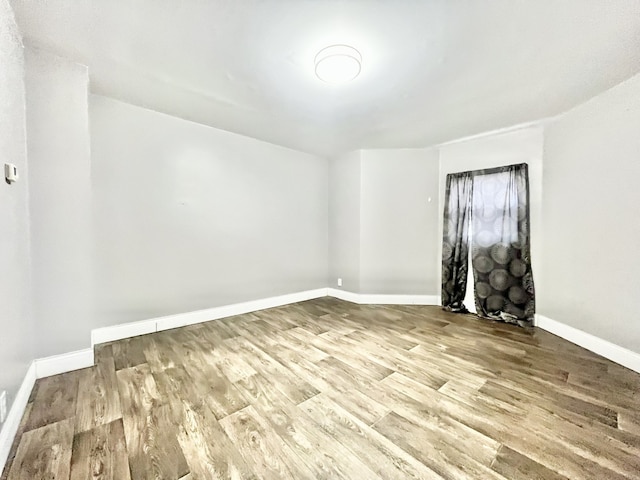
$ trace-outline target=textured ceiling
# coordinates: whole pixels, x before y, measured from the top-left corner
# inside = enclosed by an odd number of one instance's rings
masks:
[[[327,154],[360,148],[421,147],[554,115],[564,111],[640,71],[640,0],[352,0],[348,1],[316,0],[79,0],[13,1],[12,5],[26,42],[90,66],[91,91],[194,121],[309,152]],[[313,76],[313,57],[319,49],[332,43],[348,43],[359,49],[363,57],[362,75],[345,87],[328,86]]]

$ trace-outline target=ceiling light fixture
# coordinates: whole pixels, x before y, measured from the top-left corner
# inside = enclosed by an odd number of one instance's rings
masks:
[[[317,77],[324,82],[332,84],[339,84],[348,82],[353,80],[360,74],[361,68],[362,57],[359,51],[352,47],[347,45],[331,45],[320,50],[315,58],[315,72]]]

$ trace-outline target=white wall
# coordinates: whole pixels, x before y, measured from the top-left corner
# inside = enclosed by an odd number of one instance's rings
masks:
[[[90,199],[90,161],[88,119],[88,68],[38,49],[27,48],[25,52],[26,70],[26,108],[29,166],[33,300],[34,315],[38,326],[36,356],[41,357],[87,348],[91,325],[91,302]]]
[[[640,171],[640,75],[633,78],[565,114],[545,128],[531,127],[448,144],[435,149],[360,150],[327,160],[172,117],[99,96],[87,96],[88,69],[40,50],[27,49],[25,66],[20,38],[7,0],[0,0],[0,160],[16,163],[23,178],[13,187],[0,182],[0,212],[6,220],[0,232],[0,248],[9,254],[0,257],[0,299],[4,308],[0,323],[0,388],[14,394],[30,359],[87,347],[92,328],[327,286],[336,287],[336,278],[343,278],[343,290],[369,294],[438,294],[440,290],[441,244],[445,178],[448,173],[525,162],[529,164],[531,192],[532,254],[538,313],[640,352],[640,324],[633,321],[634,301],[640,286],[640,255],[634,254],[640,227],[635,211],[640,199],[635,181]],[[25,143],[25,107],[29,165]],[[466,303],[473,304],[471,289]]]
[[[329,163],[329,277],[328,286],[356,293],[360,293],[360,233],[361,181],[361,151],[354,151],[331,159]],[[337,282],[338,277],[342,279],[342,287],[338,287]]]
[[[453,143],[439,147],[440,162],[439,195],[439,240],[437,249],[438,277],[441,278],[441,260],[444,202],[447,174],[465,171],[482,169],[513,164],[527,163],[529,167],[532,268],[536,289],[545,281],[542,270],[542,211],[543,153],[544,133],[542,125],[503,133],[498,133]],[[475,311],[472,288],[467,288],[465,304],[470,310]],[[469,282],[472,278],[472,271],[470,267],[469,272]],[[538,303],[539,297],[535,296]]]
[[[438,247],[438,154],[436,149],[383,149],[383,150],[362,150],[361,199],[361,216],[360,220],[361,248],[360,289],[365,294],[416,294],[439,295],[438,268],[434,252]]]
[[[640,353],[640,321],[638,317],[638,302],[640,290],[640,182],[640,78],[639,74],[570,111],[548,126],[545,136],[545,155],[543,217],[544,237],[541,256],[544,278],[539,287],[540,297],[539,313]]]
[[[0,303],[2,310],[0,317],[0,391],[7,389],[9,404],[11,404],[30,362],[34,356],[34,327],[29,305],[30,290],[28,198],[28,181],[25,136],[25,102],[23,78],[24,72],[23,48],[10,6],[6,0],[0,0],[0,167],[2,172],[0,180],[0,253]],[[16,164],[21,180],[9,186],[4,179],[4,166],[7,162]]]
[[[92,95],[90,101],[94,233],[95,243],[95,324],[103,326],[212,307],[322,287],[326,287],[328,258],[328,161],[317,157],[126,104],[109,98]]]

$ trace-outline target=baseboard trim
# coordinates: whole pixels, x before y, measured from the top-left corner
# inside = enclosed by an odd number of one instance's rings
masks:
[[[156,320],[146,320],[93,329],[91,332],[91,343],[92,347],[99,344],[122,339],[157,332]]]
[[[535,326],[547,331],[597,354],[634,371],[640,373],[640,354],[565,324],[542,315],[535,314]]]
[[[327,296],[327,288],[318,289],[299,292],[234,304],[195,311],[167,316],[92,330],[91,335],[92,346],[103,343],[139,335],[161,331],[247,313]]]
[[[94,366],[94,353],[92,348],[78,351],[41,358],[33,360],[30,364],[0,432],[0,476],[2,473],[5,465],[33,388],[37,379]]]
[[[407,295],[361,294],[330,288],[316,289],[229,305],[172,315],[134,322],[95,329],[91,331],[91,342],[92,346],[103,343],[185,326],[247,313],[327,296],[333,297],[359,304],[390,304],[440,305],[440,298],[436,295]]]
[[[360,295],[356,293],[351,292],[332,288],[327,288],[327,295],[338,299],[350,302],[360,304]]]
[[[399,305],[440,305],[440,297],[436,295],[416,295],[394,294],[360,294],[333,288],[328,288],[327,294],[333,297],[359,304]]]
[[[37,377],[36,372],[36,361],[30,362],[30,364],[16,395],[0,432],[0,475],[2,474],[10,452],[14,439],[19,427],[30,396]]]
[[[38,379],[71,371],[90,367],[94,365],[94,350],[91,348],[81,350],[34,360],[36,376]]]

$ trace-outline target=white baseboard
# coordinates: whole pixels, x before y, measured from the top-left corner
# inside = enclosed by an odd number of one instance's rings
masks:
[[[355,293],[333,288],[328,288],[327,294],[333,297],[359,304],[398,305],[440,305],[440,297],[436,295],[416,295],[394,294],[363,294]]]
[[[94,350],[91,348],[81,350],[63,354],[38,359],[34,360],[36,377],[38,379],[71,371],[94,366]]]
[[[37,359],[31,362],[21,385],[16,395],[0,433],[0,476],[4,468],[13,442],[18,429],[36,380],[42,378],[79,369],[94,366],[94,353],[92,348],[78,351]]]
[[[153,319],[107,327],[92,330],[91,335],[92,346],[98,344],[130,337],[189,325],[257,311],[326,296],[328,291],[325,287],[319,289],[311,290],[229,305],[184,313],[161,317]]]
[[[535,314],[535,326],[554,334],[573,343],[602,356],[612,361],[628,368],[636,372],[640,373],[640,354],[575,328],[542,315]]]
[[[336,298],[346,301],[359,304],[360,303],[360,295],[356,293],[351,292],[332,288],[327,288],[327,295]]]
[[[276,307],[326,296],[331,296],[358,304],[403,304],[426,305],[439,305],[441,299],[436,295],[394,295],[360,294],[332,288],[322,288],[312,290],[212,308],[172,315],[152,319],[95,329],[91,333],[91,346],[98,344],[194,324]]]
[[[280,306],[327,296],[327,288],[318,289],[300,292],[273,297],[213,308],[181,314],[163,317],[156,319],[157,331],[161,331],[179,327],[228,317]]]
[[[153,319],[115,325],[113,326],[94,329],[91,332],[91,343],[92,347],[99,344],[122,339],[156,332],[156,320]]]
[[[436,295],[395,295],[373,294],[360,294],[360,303],[365,304],[375,304],[398,305],[440,305],[440,298]]]
[[[0,475],[1,475],[9,455],[15,436],[17,432],[37,377],[36,374],[36,365],[34,360],[29,366],[25,376],[12,404],[6,419],[0,431]]]

